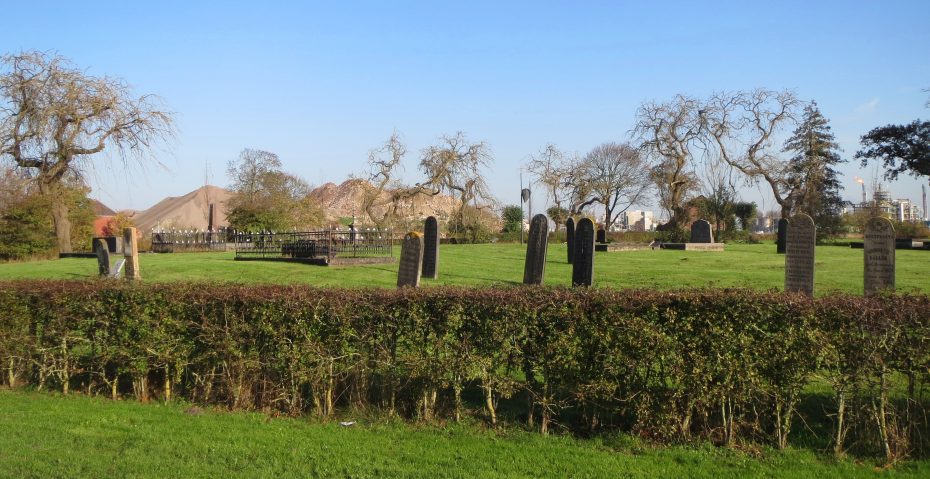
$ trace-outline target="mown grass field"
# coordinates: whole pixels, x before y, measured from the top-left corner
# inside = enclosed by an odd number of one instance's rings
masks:
[[[625,288],[633,287],[671,289],[685,287],[749,287],[763,289],[782,289],[784,280],[784,255],[776,255],[774,244],[727,244],[725,252],[695,252],[658,250],[595,253],[595,286]],[[171,254],[142,254],[140,260],[143,280],[161,282],[184,281],[222,281],[251,283],[308,284],[318,286],[370,287],[392,287],[396,284],[397,264],[327,267],[288,263],[252,261],[234,261],[234,253],[175,253]],[[439,280],[423,280],[423,286],[517,284],[522,281],[525,247],[518,244],[482,244],[478,245],[445,245],[441,247]],[[840,291],[861,294],[863,287],[863,250],[837,246],[818,246],[816,252],[815,292],[819,295]],[[0,264],[0,280],[32,278],[91,279],[96,276],[96,261],[92,259],[64,259],[18,263]],[[930,291],[930,251],[897,250],[897,282],[898,291]],[[569,285],[572,265],[567,264],[565,244],[552,244],[549,249],[546,271],[546,285]]]
[[[353,427],[341,427],[337,422],[319,423],[304,419],[272,418],[259,414],[207,410],[203,415],[188,415],[184,404],[143,404],[73,395],[65,397],[46,393],[0,391],[0,477],[34,478],[81,477],[174,477],[197,478],[234,477],[561,477],[692,477],[696,478],[749,477],[819,478],[832,477],[930,477],[930,462],[907,462],[886,470],[869,461],[835,460],[809,450],[776,451],[756,448],[749,452],[706,445],[653,448],[628,436],[579,439],[561,436],[543,436],[513,428],[503,431],[488,430],[479,425],[421,425],[361,418]]]

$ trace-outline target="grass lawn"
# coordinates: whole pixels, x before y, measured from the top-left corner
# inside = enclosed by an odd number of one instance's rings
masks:
[[[587,439],[546,436],[512,429],[505,432],[487,431],[481,425],[421,426],[392,422],[361,420],[353,427],[342,427],[337,423],[317,423],[302,419],[272,419],[260,414],[231,413],[208,410],[202,415],[187,415],[182,404],[148,404],[86,397],[0,390],[0,477],[193,477],[485,477],[782,477],[791,478],[860,477],[930,477],[930,463],[925,461],[901,463],[892,469],[882,469],[869,462],[839,461],[805,450],[743,452],[710,446],[679,446],[652,448],[628,436]]]
[[[669,289],[683,287],[716,287],[735,286],[765,289],[782,289],[784,280],[784,255],[777,255],[773,244],[727,244],[725,252],[695,252],[658,250],[595,253],[595,286],[620,288],[635,287]],[[362,286],[395,287],[397,264],[327,267],[287,263],[251,261],[236,262],[233,253],[175,253],[171,254],[143,254],[140,259],[143,278],[147,281],[221,281],[255,283],[304,283],[319,286]],[[438,280],[423,280],[423,285],[474,285],[517,284],[522,281],[525,247],[518,244],[483,244],[479,245],[442,245],[440,252],[440,272]],[[821,295],[838,290],[861,294],[863,289],[863,250],[837,246],[818,246],[816,252],[815,294]],[[64,259],[18,263],[0,264],[0,280],[28,278],[91,279],[96,276],[96,261],[92,259]],[[930,251],[898,250],[897,255],[897,287],[899,291],[930,291]],[[566,263],[566,250],[564,244],[552,244],[549,249],[545,282],[549,285],[569,285],[572,266]]]

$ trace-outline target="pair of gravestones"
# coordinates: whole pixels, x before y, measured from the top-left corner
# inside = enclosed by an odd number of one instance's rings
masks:
[[[785,291],[793,291],[813,295],[814,281],[816,230],[812,217],[804,214],[798,214],[789,221],[782,219],[779,223],[779,235],[784,234],[785,266]],[[895,285],[895,235],[893,226],[887,218],[873,217],[866,222],[864,234],[864,291],[867,296],[884,289],[894,290]]]
[[[411,232],[406,235],[401,246],[401,254],[398,273],[397,287],[418,287],[421,277],[436,279],[438,275],[438,264],[439,240],[438,223],[435,217],[429,216],[424,223],[424,234]]]
[[[117,262],[114,268],[111,268],[109,250],[107,243],[104,239],[100,238],[94,240],[94,249],[97,256],[98,264],[98,274],[102,277],[111,277],[118,278],[122,276],[130,280],[137,280],[141,279],[138,254],[138,240],[136,227],[124,228],[123,237],[124,259]],[[123,275],[123,269],[125,269],[125,275]]]
[[[590,286],[593,282],[593,265],[594,247],[596,236],[594,224],[589,218],[583,218],[576,223],[573,218],[567,218],[566,223],[567,262],[573,265],[572,274],[572,286]]]

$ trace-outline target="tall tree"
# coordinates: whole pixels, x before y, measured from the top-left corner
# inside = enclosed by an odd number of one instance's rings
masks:
[[[521,207],[516,205],[509,205],[504,207],[501,213],[501,218],[503,225],[502,233],[516,232],[521,231],[524,219],[523,211]]]
[[[855,155],[855,159],[860,159],[864,168],[870,160],[881,160],[886,170],[886,178],[894,180],[901,173],[908,173],[915,177],[922,176],[930,176],[930,121],[916,120],[906,125],[889,125],[875,128],[862,136],[860,140],[862,147]]]
[[[569,181],[573,186],[573,203],[579,212],[589,205],[603,206],[605,227],[609,229],[621,214],[634,204],[644,205],[649,201],[648,194],[652,185],[649,165],[638,150],[627,144],[609,142],[596,146],[577,164],[573,166]]]
[[[262,230],[277,231],[297,228],[302,229],[318,226],[323,222],[322,210],[309,198],[310,186],[306,181],[281,170],[281,163],[277,155],[266,151],[250,149],[244,149],[238,159],[229,162],[227,171],[232,183],[231,188],[234,194],[227,202],[228,213],[227,218],[231,227],[240,230],[258,231]]]
[[[549,143],[539,153],[531,157],[528,169],[546,189],[548,197],[554,207],[562,208],[569,194],[566,190],[566,179],[568,175],[567,169],[572,162],[556,145]]]
[[[25,52],[20,54],[3,56],[0,64],[0,157],[9,159],[20,168],[29,170],[41,193],[50,200],[58,251],[72,252],[68,194],[64,185],[70,175],[78,177],[89,167],[92,159],[105,150],[114,152],[124,161],[150,159],[155,143],[172,135],[172,118],[169,113],[157,107],[152,96],[132,98],[128,87],[122,80],[87,75],[64,58],[39,52]]]
[[[794,212],[807,214],[813,218],[818,228],[818,235],[836,235],[842,222],[840,215],[845,202],[840,193],[842,187],[838,179],[837,165],[845,162],[839,154],[840,148],[832,132],[828,120],[822,115],[815,101],[804,107],[801,122],[784,144],[784,151],[793,155],[788,162],[788,183],[793,194]]]

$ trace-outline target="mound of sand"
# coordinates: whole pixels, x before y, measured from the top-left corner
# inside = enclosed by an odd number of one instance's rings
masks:
[[[214,203],[214,227],[227,226],[225,202],[233,195],[230,191],[217,186],[207,185],[182,196],[166,198],[146,210],[133,213],[131,218],[141,233],[148,234],[154,229],[189,229],[204,230],[208,229],[209,211],[209,205]]]

